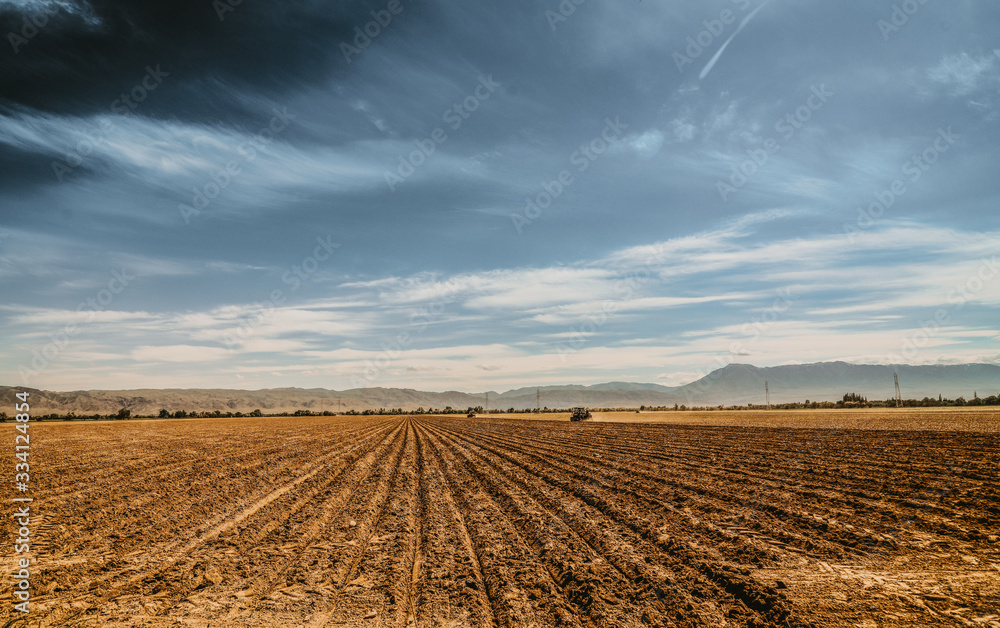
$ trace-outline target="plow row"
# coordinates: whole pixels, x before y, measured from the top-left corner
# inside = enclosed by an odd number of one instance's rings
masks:
[[[262,626],[446,626],[509,627],[953,625],[1000,626],[999,437],[975,432],[880,432],[409,417],[352,418],[331,417],[37,426],[31,619],[43,625]],[[0,617],[15,618],[8,604]],[[3,534],[16,533],[8,519]]]

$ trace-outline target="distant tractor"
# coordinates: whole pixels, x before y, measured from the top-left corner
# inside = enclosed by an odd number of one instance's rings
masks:
[[[571,421],[580,421],[591,418],[592,414],[584,407],[574,407],[572,410]]]
[[[473,411],[469,411],[467,415],[467,418],[475,418],[476,416],[475,412]]]

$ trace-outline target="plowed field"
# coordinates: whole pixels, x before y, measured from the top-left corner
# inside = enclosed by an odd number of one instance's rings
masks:
[[[857,430],[414,417],[315,417],[32,425],[33,538],[31,625],[134,626],[464,626],[477,627],[584,626],[1000,626],[1000,434],[979,432]],[[8,586],[0,622],[16,617]],[[3,538],[13,540],[17,532],[12,517],[3,517]],[[13,573],[13,555],[7,551],[7,573]]]

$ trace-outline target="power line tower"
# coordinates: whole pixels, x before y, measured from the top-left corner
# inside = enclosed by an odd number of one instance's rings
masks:
[[[536,389],[536,413],[540,413],[540,389]]]
[[[768,381],[766,379],[765,382],[765,393],[767,409],[770,410],[771,406]]]
[[[487,391],[485,394],[485,402],[484,413],[488,413],[489,398],[489,394]]]
[[[898,373],[894,373],[895,398],[896,407],[901,407],[902,403],[901,398],[901,394],[898,377]]]

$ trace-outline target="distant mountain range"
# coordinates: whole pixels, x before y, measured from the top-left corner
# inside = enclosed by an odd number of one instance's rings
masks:
[[[764,367],[736,363],[725,366],[692,383],[677,387],[627,382],[612,382],[587,386],[579,385],[524,387],[502,393],[489,392],[489,409],[530,409],[536,406],[536,390],[543,407],[566,408],[575,406],[636,408],[643,406],[763,404],[765,400],[764,384],[767,380],[772,403],[809,400],[834,401],[850,391],[874,399],[890,399],[894,393],[893,373],[898,374],[903,398],[978,396],[983,397],[1000,393],[1000,365],[985,364],[916,366],[906,365],[858,365],[841,362]],[[0,387],[0,409],[12,415],[16,392],[28,390],[34,414],[112,414],[125,406],[135,415],[157,414],[161,409],[193,411],[250,412],[258,408],[264,412],[325,411],[401,408],[405,410],[476,407],[485,405],[485,393],[433,392],[394,388],[368,388],[339,391],[323,389],[280,388],[253,391],[218,389],[142,389],[138,390],[53,392],[27,388]]]
[[[944,396],[950,398],[994,395],[1000,393],[1000,366],[989,364],[937,365],[859,365],[842,362],[824,362],[763,368],[742,364],[733,364],[717,370],[695,382],[673,389],[670,394],[679,395],[698,404],[740,404],[764,402],[764,382],[767,381],[772,403],[809,400],[820,401],[835,401],[850,391],[873,399],[888,399],[894,396],[894,373],[898,375],[903,399]]]

